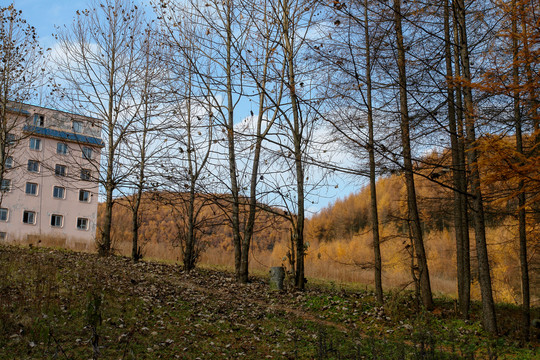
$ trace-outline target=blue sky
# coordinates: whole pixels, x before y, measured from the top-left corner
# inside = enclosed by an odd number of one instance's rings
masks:
[[[40,42],[44,48],[52,48],[55,42],[52,34],[55,32],[55,25],[60,26],[71,23],[76,11],[77,10],[84,9],[89,2],[85,0],[55,0],[51,1],[39,0],[14,0],[15,9],[22,10],[23,16],[29,24],[35,27],[39,36]]]
[[[22,10],[22,14],[29,24],[35,27],[41,44],[44,49],[54,48],[55,40],[53,35],[56,31],[54,26],[62,26],[71,24],[77,10],[82,10],[88,7],[90,0],[54,0],[50,1],[42,0],[12,0],[16,9]],[[349,179],[335,179],[330,186],[320,191],[320,197],[314,198],[315,204],[308,202],[306,205],[310,212],[316,212],[334,201],[338,198],[343,198],[352,192],[357,191],[362,187],[358,182],[362,183],[365,179],[357,178],[356,181]],[[149,0],[141,0],[137,3],[144,3],[148,4]],[[337,188],[333,184],[339,184]]]

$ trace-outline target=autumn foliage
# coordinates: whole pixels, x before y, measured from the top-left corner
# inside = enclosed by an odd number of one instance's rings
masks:
[[[338,200],[332,205],[322,210],[307,222],[306,237],[308,244],[306,259],[306,276],[369,284],[373,283],[372,237],[370,228],[369,189],[364,188],[357,193]],[[504,174],[507,159],[500,154],[508,147],[512,147],[511,140],[489,137],[479,142],[482,153],[480,164],[486,197],[486,219],[489,252],[494,281],[494,296],[497,301],[518,302],[520,292],[516,210],[517,206],[512,192],[516,181],[510,170]],[[456,295],[456,261],[452,214],[453,196],[451,188],[451,173],[441,170],[449,160],[449,154],[432,153],[425,158],[426,163],[439,165],[419,166],[416,177],[420,214],[426,239],[426,247],[434,291]],[[379,218],[381,223],[381,248],[383,260],[383,280],[386,287],[403,287],[412,286],[410,271],[411,256],[406,223],[406,196],[403,176],[396,174],[378,179],[377,185]],[[164,198],[179,194],[145,193],[142,204],[140,236],[145,257],[181,261],[178,235],[182,214],[171,204],[164,203]],[[288,222],[277,215],[263,210],[258,212],[256,232],[251,253],[251,268],[267,271],[270,266],[289,265],[287,256],[290,251],[290,232]],[[226,220],[227,208],[211,204],[204,209],[207,222],[200,230],[200,245],[203,251],[202,261],[210,264],[231,266],[233,262],[232,234]],[[115,250],[126,255],[130,253],[130,215],[128,198],[116,200],[113,221],[113,237]],[[539,211],[532,202],[528,205],[531,276],[534,302],[538,302],[540,298],[538,275],[540,264],[538,237]],[[472,298],[479,298],[478,280],[473,272]],[[538,177],[538,166],[527,172],[532,187]],[[473,268],[475,260],[474,241],[471,241]],[[474,237],[472,229],[469,236]]]
[[[169,260],[181,260],[180,244],[183,224],[182,217],[182,207],[178,205],[181,197],[188,195],[159,192],[148,192],[143,195],[140,212],[141,221],[140,234],[143,255],[152,258],[159,258]],[[227,218],[229,203],[224,199],[205,206],[200,216],[202,220],[198,227],[199,247],[203,250],[210,248],[217,249],[228,254],[233,251],[232,234]],[[253,250],[271,250],[275,243],[289,236],[289,229],[285,220],[268,212],[260,211],[257,217],[253,245]],[[131,216],[129,198],[121,198],[116,200],[113,214],[112,238],[116,251],[126,255],[130,253],[131,239],[130,228]],[[98,218],[103,217],[103,204],[100,204]],[[205,201],[200,198],[196,201]],[[243,222],[248,220],[242,217]]]

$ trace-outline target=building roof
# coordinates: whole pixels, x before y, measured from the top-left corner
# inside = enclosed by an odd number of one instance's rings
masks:
[[[23,127],[23,131],[37,135],[68,141],[92,145],[100,147],[104,147],[105,145],[102,139],[95,137],[86,136],[81,134],[63,131],[41,127],[30,125],[26,125]]]
[[[19,113],[25,115],[30,115],[30,112],[21,108],[19,108],[7,107],[6,110],[13,113]]]

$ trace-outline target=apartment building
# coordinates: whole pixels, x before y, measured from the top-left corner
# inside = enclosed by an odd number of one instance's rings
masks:
[[[6,140],[5,170],[0,186],[0,242],[37,244],[46,238],[51,242],[71,248],[92,250],[95,246],[98,200],[98,186],[97,179],[99,175],[100,153],[104,145],[100,137],[101,129],[96,119],[31,105],[12,104],[8,113],[8,127],[11,123]]]

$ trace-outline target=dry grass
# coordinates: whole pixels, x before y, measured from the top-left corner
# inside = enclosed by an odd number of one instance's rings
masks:
[[[35,235],[31,235],[23,238],[17,238],[9,240],[9,244],[26,246],[33,247],[33,246],[40,247],[46,247],[58,249],[67,249],[79,252],[88,252],[92,253],[97,251],[94,243],[89,243],[83,240],[75,238],[69,238],[54,236]]]
[[[310,242],[305,260],[306,277],[332,281],[337,284],[360,284],[366,288],[374,286],[371,234],[367,232],[348,239],[337,240],[329,243]],[[434,292],[456,298],[456,268],[455,251],[453,247],[453,234],[447,230],[440,232],[430,232],[425,235],[426,250],[428,255],[431,283]],[[519,261],[515,255],[517,251],[515,241],[499,241],[490,243],[489,247],[492,269],[495,301],[520,304],[519,274]],[[387,289],[411,289],[413,285],[410,272],[410,257],[405,248],[406,243],[404,239],[394,235],[398,232],[392,228],[383,228],[381,249],[383,260],[383,287]],[[273,250],[252,250],[250,257],[250,268],[251,272],[266,273],[273,266],[288,266],[288,260],[286,255],[289,250],[287,243],[275,243]],[[145,258],[181,264],[181,249],[166,242],[143,244],[142,249]],[[17,244],[70,249],[85,252],[95,252],[95,248],[84,243],[61,238],[41,237],[14,242]],[[219,247],[209,247],[201,254],[200,264],[231,269],[235,266],[233,252]],[[512,239],[511,227],[502,227],[488,230],[488,238],[493,239]],[[125,256],[131,256],[131,243],[127,241],[115,241],[113,245],[115,253]],[[472,252],[471,252],[473,272],[472,295],[473,299],[480,300],[479,286],[474,276],[475,255],[473,238],[471,235]],[[540,302],[540,289],[535,288],[534,281],[531,285],[534,306]]]
[[[363,284],[366,288],[374,286],[373,261],[371,233],[365,233],[349,239],[338,240],[328,243],[311,242],[305,259],[306,277],[333,281],[338,284],[343,283]],[[428,256],[431,285],[434,292],[457,298],[456,263],[453,232],[445,230],[425,234],[426,249]],[[509,241],[498,241],[489,244],[494,296],[497,302],[520,304],[519,271],[519,261],[516,257],[516,243]],[[412,289],[413,285],[410,270],[410,258],[403,239],[395,236],[397,230],[390,228],[382,230],[382,236],[385,240],[381,245],[383,264],[383,286],[387,289]],[[250,270],[268,272],[271,266],[288,266],[288,260],[286,255],[289,250],[287,243],[276,243],[272,251],[251,251]],[[208,248],[202,256],[201,263],[233,268],[234,262],[233,252],[217,248]],[[480,300],[480,291],[478,282],[475,276],[475,258],[474,237],[471,233],[471,261],[473,281],[471,291],[473,300]],[[502,227],[488,230],[488,237],[492,239],[512,239],[510,227]],[[530,286],[533,293],[533,305],[540,303],[540,289],[536,288],[533,281]]]

